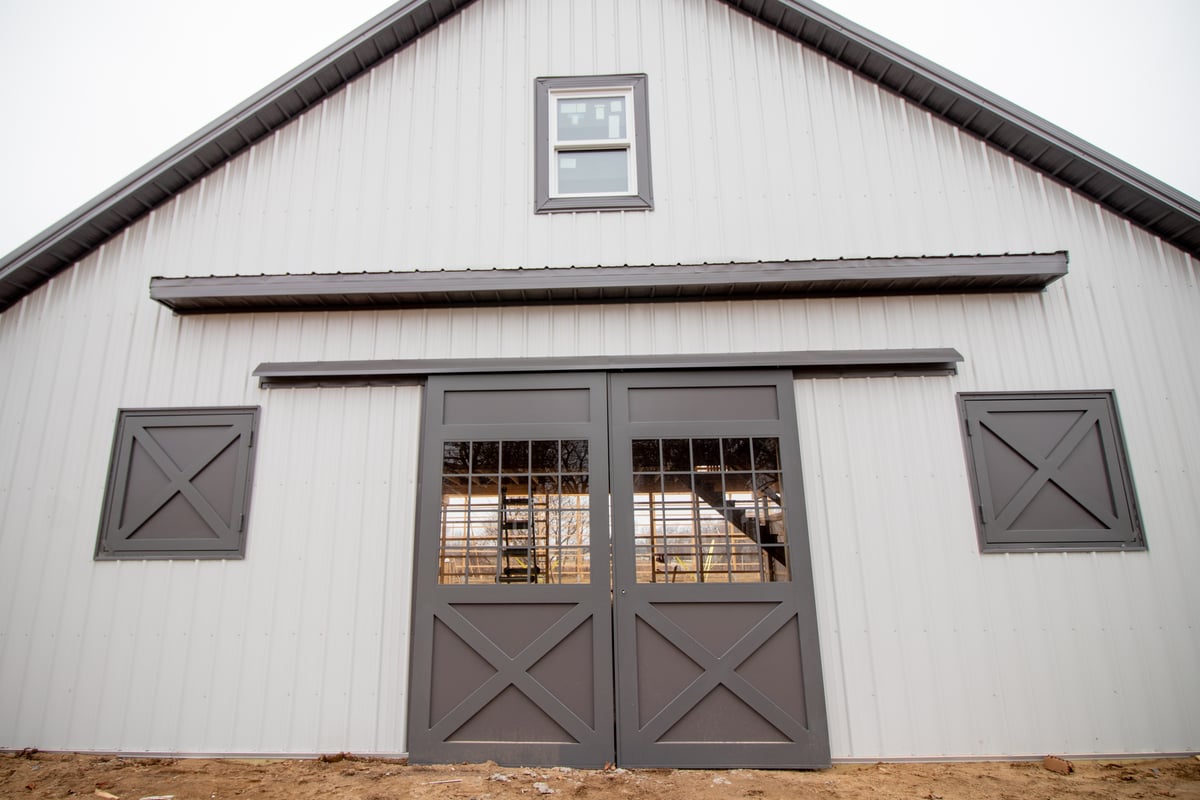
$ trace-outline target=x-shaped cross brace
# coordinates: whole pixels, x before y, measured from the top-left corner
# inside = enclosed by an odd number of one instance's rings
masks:
[[[995,522],[1000,529],[1007,530],[1048,482],[1053,482],[1065,491],[1069,497],[1109,529],[1119,526],[1120,522],[1109,507],[1100,506],[1076,481],[1062,471],[1065,462],[1084,439],[1100,422],[1098,411],[1087,409],[1046,456],[1023,449],[1004,434],[1003,427],[988,413],[981,415],[979,423],[990,430],[1009,448],[1034,467],[1034,471],[1002,509],[991,508]],[[992,502],[989,496],[985,502]]]
[[[585,604],[578,604],[539,635],[513,658],[507,654],[448,603],[440,603],[435,616],[497,671],[431,727],[430,734],[438,741],[444,741],[511,685],[523,693],[580,744],[596,737],[596,731],[529,674],[527,671],[593,615]]]
[[[779,605],[745,633],[729,650],[722,654],[713,654],[648,601],[636,609],[636,615],[696,663],[703,671],[698,677],[647,722],[637,733],[647,742],[657,742],[691,709],[719,685],[723,685],[793,742],[802,740],[808,733],[803,721],[796,720],[736,671],[741,665],[783,627],[795,620],[796,612],[785,605]]]
[[[244,433],[240,426],[232,425],[227,433],[218,440],[214,440],[204,456],[181,469],[146,430],[144,425],[135,423],[130,427],[134,442],[138,443],[168,478],[168,484],[156,493],[135,515],[130,517],[117,529],[117,535],[123,540],[132,536],[169,501],[178,493],[184,496],[214,533],[223,538],[232,534],[231,527],[236,520],[227,523],[192,483],[197,475]]]

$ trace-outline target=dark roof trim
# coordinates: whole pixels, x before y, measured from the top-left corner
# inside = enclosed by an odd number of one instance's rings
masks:
[[[1200,258],[1200,203],[1009,102],[808,0],[723,0],[752,17],[825,54],[859,74],[925,108],[1087,196],[1192,255]],[[84,257],[127,226],[247,148],[266,137],[474,0],[403,0],[67,216],[0,260],[0,312]]]
[[[819,261],[608,267],[426,271],[379,273],[247,276],[151,279],[150,297],[180,314],[270,311],[329,311],[362,309],[570,303],[718,300],[812,296],[874,295],[1039,290],[1067,273],[1066,252],[1048,254],[898,258]]]
[[[1113,211],[1194,256],[1200,257],[1200,203],[1157,179],[1001,97],[809,0],[722,0],[746,14],[815,49],[853,71],[916,104]]]
[[[402,0],[113,186],[74,211],[0,260],[0,311],[5,310],[31,291],[95,250],[120,231],[257,142],[265,138],[463,8],[474,0]]]
[[[422,384],[429,375],[452,374],[516,373],[776,368],[792,369],[797,376],[810,377],[943,375],[954,374],[963,357],[957,350],[949,348],[797,351],[666,355],[387,360],[307,362],[269,362],[260,364],[253,372],[263,388],[333,386],[404,385]]]

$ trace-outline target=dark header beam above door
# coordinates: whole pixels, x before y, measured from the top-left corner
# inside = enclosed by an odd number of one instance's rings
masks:
[[[964,357],[954,348],[913,348],[905,349],[845,350],[656,355],[589,356],[528,358],[418,359],[302,362],[264,362],[251,373],[258,377],[262,388],[316,386],[420,385],[429,375],[500,373],[534,373],[596,371],[629,371],[723,369],[791,369],[799,377],[951,375]]]

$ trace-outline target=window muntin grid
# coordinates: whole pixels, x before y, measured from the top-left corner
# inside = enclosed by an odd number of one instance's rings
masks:
[[[634,439],[632,462],[636,573],[638,583],[719,583],[776,582],[790,580],[787,552],[785,508],[779,464],[779,439],[771,437],[698,437],[694,438]]]
[[[441,526],[438,581],[442,584],[577,584],[590,582],[590,536],[588,450],[587,440],[458,440],[443,443]]]

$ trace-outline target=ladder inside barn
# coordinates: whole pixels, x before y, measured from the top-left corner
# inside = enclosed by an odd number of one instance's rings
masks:
[[[537,583],[542,572],[539,556],[539,546],[537,539],[537,505],[531,495],[511,496],[502,488],[499,497],[499,518],[500,548],[496,579],[498,583]]]

